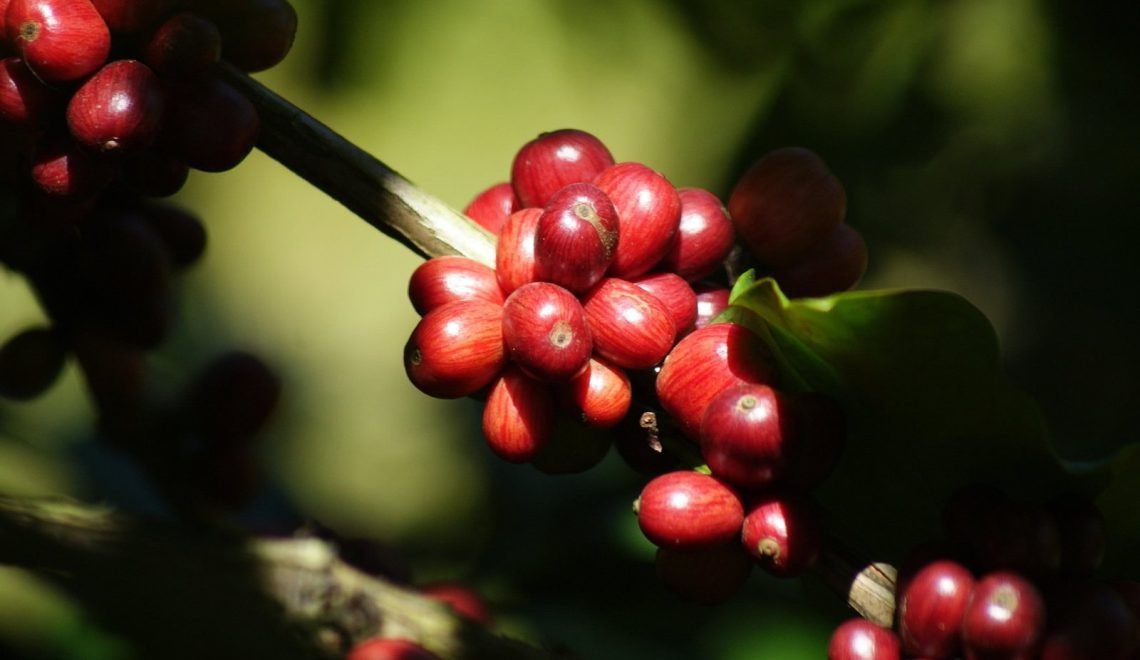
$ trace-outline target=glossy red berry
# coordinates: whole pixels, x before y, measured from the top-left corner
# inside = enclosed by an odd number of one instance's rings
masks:
[[[533,380],[513,365],[509,365],[495,381],[490,390],[483,413],[482,426],[484,437],[490,449],[499,457],[509,462],[520,463],[533,460],[548,442],[553,429],[555,410],[553,396],[547,385]]]
[[[605,278],[583,296],[583,304],[597,353],[617,366],[632,369],[646,369],[655,365],[667,355],[673,344],[675,326],[668,309],[652,295],[630,282],[611,277]]]
[[[722,545],[739,536],[743,520],[743,505],[738,495],[726,484],[713,476],[692,471],[676,471],[654,478],[643,489],[636,505],[639,526],[648,539],[659,547],[692,548]]]
[[[504,295],[508,295],[521,286],[537,279],[536,274],[534,244],[538,221],[542,214],[542,210],[538,208],[525,208],[510,215],[502,226],[496,247],[496,272],[499,283]]]
[[[585,369],[571,380],[568,386],[571,400],[586,425],[597,428],[607,428],[618,424],[629,411],[632,399],[632,390],[629,378],[622,369],[608,363],[604,359],[593,357],[589,361]]]
[[[453,302],[434,309],[426,314],[417,325],[404,349],[404,368],[413,385],[428,395],[440,398],[455,398],[472,395],[489,384],[498,376],[506,361],[503,343],[501,306],[484,300],[474,299]]]
[[[89,0],[10,0],[6,16],[9,41],[15,46],[29,68],[45,81],[56,83],[75,81],[93,73],[105,63],[110,52],[111,36],[106,23]]]
[[[815,515],[802,501],[785,497],[766,497],[751,504],[746,509],[741,538],[745,548],[765,571],[777,577],[796,577],[813,566],[820,553],[822,538]]]
[[[829,641],[827,659],[832,660],[900,660],[901,656],[899,638],[891,631],[862,618],[855,618],[847,621],[836,628]]]
[[[207,75],[221,59],[221,36],[216,25],[207,18],[191,12],[179,12],[169,17],[158,26],[141,47],[141,58],[157,72],[163,75],[187,78],[197,78]]]
[[[9,126],[24,130],[35,130],[43,128],[51,121],[53,114],[62,104],[63,98],[57,91],[37,78],[19,57],[8,57],[0,61],[0,126]]]
[[[710,400],[702,417],[699,436],[702,454],[713,474],[735,485],[750,488],[764,487],[780,481],[786,473],[797,438],[798,426],[786,398],[769,386],[760,384],[741,384],[722,391]]]
[[[788,297],[820,297],[848,290],[857,285],[866,270],[868,259],[866,244],[858,231],[846,224],[840,224],[814,246],[787,265],[774,269],[772,275]]]
[[[587,183],[569,184],[552,195],[538,221],[534,242],[536,278],[557,284],[575,293],[582,293],[599,281],[613,260],[619,241],[618,216],[613,204],[601,190]]]
[[[713,283],[698,283],[693,286],[697,299],[697,316],[694,324],[694,328],[701,328],[707,325],[728,307],[730,290],[722,285]]]
[[[697,295],[686,281],[676,274],[667,272],[645,274],[631,280],[634,284],[650,293],[665,305],[669,311],[674,323],[675,331],[675,338],[680,338],[693,329],[697,316]]]
[[[511,184],[521,207],[545,207],[551,197],[559,190],[572,183],[588,183],[600,172],[614,163],[612,155],[600,140],[587,132],[575,129],[562,129],[543,133],[523,146],[516,154],[511,169]]]
[[[494,269],[466,257],[450,255],[429,259],[415,269],[409,281],[408,295],[416,312],[422,315],[439,306],[459,300],[481,299],[501,305],[504,300]]]
[[[754,255],[768,266],[779,267],[793,263],[819,243],[839,225],[845,215],[846,199],[843,187],[818,155],[806,149],[794,147],[774,150],[760,159],[740,177],[729,198],[728,209],[737,233]]]
[[[47,138],[37,145],[31,160],[31,179],[36,188],[41,192],[55,199],[78,201],[92,198],[109,183],[114,171],[97,162],[78,144],[67,136]]]
[[[611,199],[618,212],[620,240],[608,273],[614,277],[628,279],[644,274],[653,268],[666,254],[680,223],[681,211],[680,198],[671,183],[659,173],[639,163],[627,162],[614,165],[601,172],[592,182]]]
[[[375,637],[361,642],[352,647],[346,655],[344,660],[439,660],[438,656],[431,653],[417,643],[403,639]]]
[[[666,588],[683,599],[706,605],[714,605],[727,601],[740,591],[750,576],[754,565],[751,557],[736,541],[718,546],[705,548],[687,549],[658,547],[655,557],[655,569],[657,577]]]
[[[516,289],[503,303],[503,336],[509,358],[531,377],[544,381],[561,382],[570,380],[584,369],[592,354],[593,340],[582,305],[574,295],[560,286],[546,282],[533,282]]]
[[[698,188],[682,188],[677,191],[681,204],[681,217],[679,226],[666,254],[659,264],[660,269],[673,272],[688,281],[695,281],[713,274],[731,250],[736,237],[732,222],[722,202],[709,191]]]
[[[80,143],[96,152],[120,154],[139,152],[155,139],[162,117],[163,99],[158,80],[149,67],[137,60],[116,60],[103,67],[93,75],[74,93],[67,107],[67,122],[70,133]]]
[[[478,194],[464,209],[464,213],[493,234],[498,235],[507,218],[520,207],[509,182],[503,182],[492,186]]]
[[[974,579],[969,570],[954,561],[940,560],[926,565],[908,581],[898,600],[898,630],[904,649],[908,654],[935,659],[953,657],[959,648],[962,620],[973,589]]]
[[[1037,589],[1026,579],[1013,572],[998,572],[985,575],[976,583],[962,620],[962,642],[967,660],[995,658],[1036,658],[1036,648],[1045,627],[1045,606]]]

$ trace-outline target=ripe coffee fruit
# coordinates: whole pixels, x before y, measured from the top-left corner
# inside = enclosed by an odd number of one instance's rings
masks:
[[[1027,580],[1013,572],[996,572],[983,576],[976,584],[962,620],[962,640],[966,658],[1031,658],[1044,629],[1045,621],[1045,606],[1037,589]]]
[[[909,654],[928,658],[949,658],[955,655],[959,647],[961,624],[973,589],[974,581],[972,574],[960,564],[947,560],[939,560],[926,565],[908,581],[898,601],[898,627],[904,650]]]
[[[543,133],[523,146],[516,154],[511,169],[511,184],[521,207],[545,207],[550,198],[559,190],[572,183],[588,183],[599,173],[615,163],[612,155],[600,140],[587,132],[575,129],[562,129]]]
[[[231,169],[241,162],[252,149],[260,128],[260,122],[256,110],[248,98],[220,78],[210,77],[201,81],[186,81],[166,80],[166,110],[159,142],[168,153],[196,169],[209,172],[219,172]]]
[[[659,264],[661,269],[673,272],[688,281],[695,281],[713,274],[732,248],[735,238],[735,230],[726,210],[720,200],[709,191],[698,188],[682,188],[677,191],[681,204],[681,217],[678,229],[666,254]]]
[[[553,428],[554,414],[554,401],[548,386],[533,380],[513,365],[509,365],[495,381],[489,393],[483,413],[482,428],[487,444],[496,455],[509,462],[518,463],[532,460],[547,443]]]
[[[722,285],[711,283],[697,283],[693,287],[697,297],[697,315],[694,326],[698,328],[704,327],[727,308],[730,294],[730,290]]]
[[[110,180],[110,171],[92,158],[83,148],[67,136],[49,137],[37,145],[31,160],[31,180],[38,190],[55,199],[78,200],[93,198]]]
[[[503,293],[507,295],[523,285],[536,280],[534,244],[538,221],[542,214],[542,210],[538,208],[525,208],[510,215],[502,226],[496,248],[496,275]]]
[[[727,485],[715,477],[692,471],[676,471],[656,477],[645,486],[635,506],[640,528],[647,538],[657,546],[687,549],[725,544],[739,535],[743,521],[743,505],[737,494]]]
[[[784,497],[767,497],[751,503],[747,509],[743,524],[741,538],[745,548],[765,571],[777,577],[796,577],[812,566],[818,558],[822,541],[821,533],[814,514],[805,504],[798,500]]]
[[[891,631],[862,618],[854,618],[843,623],[833,632],[828,645],[828,660],[899,660],[901,656],[899,638]]]
[[[600,358],[591,358],[585,369],[572,379],[568,385],[571,399],[586,425],[596,428],[607,428],[618,424],[625,416],[629,410],[632,398],[632,391],[630,381],[624,370],[611,364]]]
[[[630,282],[612,277],[604,279],[582,297],[588,323],[594,339],[594,347],[599,355],[620,367],[631,369],[646,369],[655,365],[664,358],[672,346],[675,333],[675,326],[668,309],[652,295]]]
[[[551,197],[537,223],[534,245],[536,275],[538,279],[556,284],[576,293],[584,292],[600,280],[613,260],[619,241],[617,212],[609,198],[599,189],[587,183],[569,184]]]
[[[193,78],[201,77],[211,71],[221,58],[221,36],[216,25],[204,17],[190,12],[181,12],[171,16],[158,26],[145,42],[141,50],[141,58],[158,73],[174,77]]]
[[[860,233],[849,225],[841,224],[791,264],[774,269],[771,275],[776,279],[784,293],[790,297],[821,297],[853,288],[861,279],[866,269],[868,259],[866,245]]]
[[[455,255],[448,255],[427,260],[415,269],[409,281],[408,295],[416,312],[422,315],[444,304],[458,300],[481,299],[502,305],[504,298],[493,269],[469,258]]]
[[[126,34],[140,31],[152,25],[167,11],[174,5],[174,0],[91,0],[93,5],[113,32]]]
[[[737,233],[755,256],[769,266],[778,267],[791,264],[830,234],[843,219],[846,209],[845,190],[818,155],[806,149],[794,147],[779,149],[768,153],[748,169],[737,182],[729,198],[728,209]]]
[[[611,276],[627,279],[646,273],[665,256],[679,226],[681,214],[681,201],[672,184],[661,174],[639,163],[626,162],[611,166],[596,176],[593,183],[606,194],[617,208],[621,238],[609,270]]]
[[[62,105],[62,99],[60,94],[37,78],[19,57],[8,57],[0,61],[0,126],[5,125],[27,130],[42,128],[48,123],[56,107]]]
[[[789,464],[798,431],[795,419],[785,398],[770,386],[759,384],[743,384],[726,389],[711,399],[702,418],[699,435],[702,454],[713,474],[741,487],[756,488],[770,485],[781,480]]]
[[[161,121],[163,102],[158,80],[149,67],[137,60],[116,60],[103,67],[86,81],[73,95],[68,105],[66,114],[69,131],[78,142],[95,151],[105,153],[135,153],[149,145],[155,138]]]
[[[632,280],[634,284],[650,293],[665,305],[673,320],[676,331],[675,338],[679,338],[689,332],[694,326],[697,316],[697,297],[695,293],[686,281],[676,274],[667,272],[645,274]]]
[[[222,37],[224,59],[243,71],[256,72],[268,69],[281,62],[292,48],[297,28],[298,18],[295,10],[287,0],[245,0],[216,14],[215,19]]]
[[[418,323],[404,349],[404,364],[406,373],[413,384],[426,394],[439,398],[457,398],[471,395],[491,383],[501,370],[506,361],[503,343],[502,322],[503,314],[501,306],[484,300],[474,299],[452,302],[428,312]]]
[[[516,200],[513,189],[508,181],[491,186],[478,194],[465,208],[463,212],[493,234],[498,235],[507,218],[515,211],[521,208]]]
[[[675,420],[683,433],[694,440],[699,437],[702,418],[710,401],[723,390],[745,383],[775,383],[779,378],[770,352],[755,334],[742,325],[730,323],[720,323],[697,329],[679,341],[665,360],[656,381],[657,395],[663,407]]]
[[[516,289],[503,303],[503,337],[509,356],[524,372],[538,380],[560,382],[569,380],[581,372],[589,360],[593,349],[593,342],[582,306],[574,295],[560,286],[546,282],[533,282]]]
[[[95,72],[107,61],[111,43],[110,32],[104,20],[89,0],[11,0],[6,16],[9,42],[15,46],[29,68],[45,81],[59,83],[77,80]]]
[[[376,637],[362,641],[351,648],[345,657],[345,660],[440,660],[437,656],[414,642],[404,639]]]

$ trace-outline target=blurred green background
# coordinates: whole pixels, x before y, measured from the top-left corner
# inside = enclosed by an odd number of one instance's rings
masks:
[[[1063,455],[1096,458],[1137,437],[1138,314],[1134,246],[1140,171],[1140,48],[1132,23],[1108,4],[1031,0],[756,0],[528,1],[294,0],[301,20],[294,53],[259,79],[457,209],[481,189],[507,178],[514,150],[543,130],[576,126],[602,137],[618,160],[641,160],[682,186],[705,186],[724,197],[738,172],[769,149],[794,144],[818,151],[848,189],[848,221],[866,235],[872,262],[862,287],[937,287],[961,292],[986,312],[999,332],[1011,376],[1039,401]],[[650,548],[627,509],[643,481],[612,457],[588,475],[555,478],[493,460],[480,439],[476,402],[429,400],[404,380],[401,349],[417,318],[405,296],[406,279],[420,260],[258,152],[225,175],[195,174],[178,200],[203,215],[211,237],[206,258],[183,278],[179,332],[152,359],[158,387],[174,387],[211,355],[231,346],[254,351],[279,370],[286,382],[284,405],[262,440],[275,491],[249,515],[257,525],[283,511],[315,519],[345,535],[381,540],[401,555],[417,580],[460,579],[485,592],[506,631],[535,640],[558,640],[588,658],[821,658],[829,631],[845,616],[843,604],[815,584],[756,579],[729,605],[709,609],[679,603],[656,584]],[[92,445],[90,411],[75,373],[34,404],[0,404],[0,493],[70,493],[138,503],[147,494],[128,469]],[[0,571],[0,640],[70,658],[127,658],[124,644],[85,623],[82,613],[26,574]],[[0,272],[0,334],[11,334],[43,317],[19,277]]]

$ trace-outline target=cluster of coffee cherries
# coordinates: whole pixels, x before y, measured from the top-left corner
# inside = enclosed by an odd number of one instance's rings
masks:
[[[1077,495],[1064,495],[1044,505],[1017,500],[990,486],[971,486],[953,497],[944,511],[945,541],[916,551],[917,557],[900,570],[896,595],[896,619],[893,631],[862,619],[851,619],[838,627],[831,638],[828,657],[832,660],[896,660],[900,658],[965,659],[1126,660],[1140,655],[1140,582],[1129,580],[1102,581],[1094,576],[1105,554],[1107,537],[1103,519],[1093,503]]]
[[[181,190],[191,169],[215,172],[234,168],[252,149],[260,124],[254,105],[221,77],[221,59],[243,71],[257,71],[277,64],[292,46],[298,17],[287,0],[0,0],[0,264],[24,276],[43,308],[48,322],[19,332],[0,345],[0,396],[18,401],[35,398],[53,386],[71,355],[77,358],[99,412],[102,429],[139,450],[154,445],[140,439],[148,433],[169,436],[171,420],[178,419],[190,440],[162,444],[170,450],[166,457],[136,455],[165,478],[179,470],[196,472],[221,501],[235,501],[253,461],[246,442],[261,425],[277,398],[278,380],[264,364],[247,354],[229,354],[208,365],[182,401],[146,412],[145,352],[158,346],[170,334],[174,321],[175,274],[197,262],[206,248],[206,231],[196,215],[160,199]],[[175,469],[175,453],[186,459]],[[204,393],[203,388],[234,396]]]
[[[683,363],[676,351],[701,353],[700,362],[716,361],[726,341],[739,342],[749,354],[763,351],[740,325],[704,326],[725,307],[728,293],[723,264],[740,236],[747,245],[764,240],[764,263],[813,292],[846,290],[860,278],[867,258],[861,240],[854,241],[859,268],[839,268],[816,254],[836,234],[859,236],[842,222],[845,206],[842,188],[815,154],[799,148],[770,153],[741,179],[729,204],[741,210],[733,217],[713,193],[699,188],[676,188],[661,174],[639,162],[616,162],[601,140],[582,130],[566,129],[545,133],[521,147],[512,163],[510,180],[482,191],[464,212],[498,237],[495,268],[458,256],[429,259],[411,275],[408,295],[421,318],[405,347],[404,362],[408,377],[419,390],[441,399],[471,396],[485,400],[482,431],[493,453],[511,462],[530,462],[548,473],[582,471],[602,459],[635,398],[631,380],[664,364],[657,385],[667,412],[676,413],[674,402],[683,398],[685,432],[696,438],[693,402],[712,394],[711,385],[702,382],[690,392],[669,363]],[[765,359],[753,375],[733,380],[751,383],[773,382],[771,364]],[[768,390],[759,411],[776,395]],[[740,361],[733,347],[731,370]]]

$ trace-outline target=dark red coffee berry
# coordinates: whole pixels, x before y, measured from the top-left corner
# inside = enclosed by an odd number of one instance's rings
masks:
[[[583,304],[597,353],[617,366],[632,369],[646,369],[655,365],[666,356],[673,344],[675,326],[668,309],[652,295],[630,282],[611,277],[604,279],[583,296]]]
[[[509,182],[503,182],[492,186],[478,194],[464,209],[464,213],[493,234],[498,235],[507,218],[514,212],[521,208],[518,203],[513,190]]]
[[[482,426],[484,437],[490,449],[499,457],[509,462],[520,463],[533,460],[547,443],[553,430],[554,414],[554,403],[552,394],[547,385],[531,379],[513,365],[508,365],[491,387],[483,413]]]
[[[589,427],[580,419],[559,413],[555,418],[552,430],[547,440],[530,462],[533,467],[542,473],[553,476],[579,474],[590,470],[604,459],[613,443],[614,434],[608,430]]]
[[[268,69],[281,62],[291,49],[294,41],[298,22],[296,11],[287,0],[246,0],[216,15],[217,24],[222,37],[224,59],[243,71],[256,72]]]
[[[572,293],[557,285],[546,282],[533,282],[516,289],[503,303],[503,337],[510,359],[529,375],[539,380],[557,382],[570,380],[584,369],[592,354],[593,341],[583,307]]]
[[[836,227],[815,246],[799,256],[793,263],[774,269],[772,275],[788,297],[820,297],[851,289],[860,281],[866,269],[868,258],[866,245],[860,233],[849,225],[841,224]]]
[[[416,312],[422,315],[444,304],[459,300],[480,299],[501,305],[504,300],[495,272],[492,268],[466,257],[451,255],[429,259],[415,269],[409,281],[408,295]]]
[[[898,600],[898,630],[905,651],[911,655],[933,658],[950,658],[955,655],[959,647],[962,620],[973,589],[974,579],[969,570],[954,561],[940,560],[928,564],[909,579]]]
[[[31,161],[31,179],[37,189],[51,198],[78,201],[92,198],[104,188],[113,175],[113,171],[101,163],[97,163],[83,148],[68,136],[52,136],[38,144]]]
[[[640,528],[650,541],[660,547],[692,548],[722,545],[739,536],[743,520],[743,505],[738,495],[726,484],[713,476],[692,471],[678,471],[660,475],[646,484],[635,506]]]
[[[891,631],[862,618],[855,618],[847,621],[836,628],[829,641],[827,659],[832,660],[899,660],[901,656],[899,638]]]
[[[263,427],[277,406],[280,397],[282,384],[275,372],[256,356],[242,351],[232,351],[213,360],[193,382],[186,397],[190,424],[206,437],[227,440],[250,437]]]
[[[517,153],[512,164],[511,183],[520,206],[543,208],[557,191],[570,184],[591,182],[596,175],[614,163],[612,155],[600,140],[587,132],[575,129],[561,129],[555,131],[543,133],[523,146]]]
[[[748,488],[764,487],[780,481],[784,475],[796,441],[797,423],[785,398],[770,386],[759,384],[741,384],[722,391],[710,400],[702,417],[699,436],[702,454],[713,474],[733,484]]]
[[[136,60],[117,60],[103,67],[86,81],[72,96],[67,109],[67,122],[70,133],[81,144],[97,152],[118,154],[139,152],[150,144],[156,137],[162,116],[163,98],[157,79],[148,66]]]
[[[141,47],[141,59],[160,74],[173,77],[200,78],[211,72],[221,58],[221,35],[216,25],[205,17],[189,12],[180,12],[169,17],[158,26]]]
[[[694,328],[701,328],[707,325],[728,307],[730,290],[724,286],[719,284],[702,282],[693,286],[697,299],[697,317],[694,323]]]
[[[655,568],[657,577],[666,588],[683,599],[706,605],[714,605],[727,601],[740,591],[750,576],[754,563],[750,555],[736,541],[719,546],[706,548],[686,549],[659,547],[655,556]]]
[[[8,57],[0,61],[0,126],[9,126],[25,130],[37,130],[46,126],[51,120],[58,107],[62,107],[63,98],[58,91],[47,85],[34,75],[19,57]]]
[[[344,660],[439,660],[439,658],[415,642],[403,639],[375,637],[361,642],[352,647],[346,655]]]
[[[1037,589],[1026,579],[1013,572],[995,572],[984,576],[976,583],[962,621],[962,641],[966,659],[1011,658],[1036,658],[1036,648],[1045,627],[1045,606]]]
[[[496,272],[499,283],[504,295],[508,295],[520,286],[536,280],[536,273],[534,244],[538,221],[542,214],[542,210],[538,208],[525,208],[510,215],[503,224],[496,247]]]
[[[572,379],[568,385],[571,400],[586,425],[596,428],[607,428],[618,424],[625,416],[631,407],[632,391],[630,381],[624,370],[611,364],[600,358],[591,358],[585,369]]]
[[[617,212],[609,198],[599,189],[588,183],[569,184],[551,197],[538,221],[534,242],[536,278],[557,284],[575,293],[582,293],[599,281],[613,260],[619,241]]]
[[[111,38],[107,25],[89,0],[11,0],[6,16],[9,40],[20,53],[28,67],[43,80],[54,83],[70,82],[94,73],[106,62],[110,50]]]
[[[121,176],[123,181],[139,193],[148,197],[168,197],[180,191],[188,179],[190,167],[183,162],[150,148],[125,160],[121,165]]]
[[[56,334],[47,328],[31,328],[8,339],[0,348],[0,397],[15,400],[26,400],[39,396],[54,384],[63,370],[68,352],[66,346]]]
[[[765,571],[777,577],[795,577],[812,567],[818,558],[822,542],[821,533],[814,513],[802,501],[784,497],[769,497],[758,500],[746,508],[741,537],[745,548]]]
[[[611,166],[595,177],[593,183],[609,197],[618,211],[620,239],[609,272],[611,276],[628,279],[647,273],[665,256],[680,224],[681,206],[680,198],[670,182],[659,173],[639,163],[627,162]]]
[[[713,274],[732,248],[735,238],[735,230],[724,206],[716,196],[706,190],[697,188],[683,188],[677,190],[681,205],[681,217],[679,226],[666,254],[657,268],[673,272],[688,281],[695,281]]]
[[[634,284],[650,293],[665,305],[673,320],[676,331],[675,338],[680,338],[693,329],[697,315],[697,298],[695,293],[686,281],[674,273],[660,272],[640,276],[631,280]]]
[[[737,182],[729,199],[728,209],[737,233],[755,256],[769,266],[778,267],[792,264],[819,243],[839,225],[845,215],[846,199],[843,187],[819,157],[807,149],[795,147],[779,149],[768,153],[748,169]]]
[[[440,398],[456,398],[472,395],[492,382],[498,375],[506,362],[502,332],[502,306],[484,300],[475,299],[452,302],[432,310],[424,316],[414,330],[404,350],[404,363],[406,372],[413,385],[428,395]]]
[[[211,77],[201,81],[166,81],[165,112],[159,143],[167,153],[199,171],[218,172],[231,169],[241,162],[252,149],[259,131],[260,123],[256,110],[249,100],[232,86],[217,78]]]

